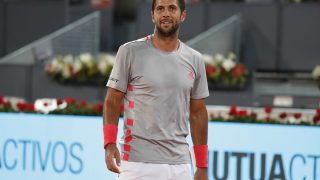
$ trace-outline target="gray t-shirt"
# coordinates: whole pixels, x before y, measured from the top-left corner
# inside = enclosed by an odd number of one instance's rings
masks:
[[[189,133],[189,118],[190,98],[195,99],[201,99],[209,96],[204,63],[201,54],[181,42],[177,51],[171,52],[165,52],[158,49],[153,46],[150,36],[148,37],[127,43],[121,46],[118,51],[113,69],[106,86],[125,92],[124,103],[125,108],[124,115],[124,135],[121,139],[120,144],[124,160],[135,162],[178,164],[190,163],[190,158],[189,149],[186,138]]]

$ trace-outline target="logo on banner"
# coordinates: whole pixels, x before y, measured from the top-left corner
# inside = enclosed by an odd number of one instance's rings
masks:
[[[20,139],[6,139],[3,144],[0,144],[0,169],[11,170],[19,170],[28,171],[28,170],[45,172],[46,171],[53,171],[57,173],[67,173],[78,174],[83,171],[83,161],[81,157],[83,150],[83,146],[78,142],[74,142],[69,144],[65,142],[61,141],[51,141],[44,143],[36,140]]]
[[[241,179],[241,177],[248,177],[244,179],[279,179],[283,180],[290,179],[309,179],[320,180],[319,175],[317,178],[318,168],[317,163],[320,159],[320,155],[308,155],[296,154],[291,157],[289,162],[285,162],[282,154],[274,154],[270,155],[265,153],[257,154],[259,153],[245,152],[229,152],[227,151],[223,152],[223,158],[221,158],[221,152],[213,151],[213,178],[217,180],[221,180],[230,179],[229,174],[235,174],[237,179]],[[307,174],[307,173],[300,177],[296,177],[294,170],[299,170],[304,169],[307,167],[312,167],[311,174]],[[235,167],[235,172],[231,172],[230,166]],[[243,171],[244,168],[248,169],[250,171]],[[242,166],[247,164],[247,167]],[[266,161],[272,159],[268,162]],[[245,161],[248,163],[243,163]]]

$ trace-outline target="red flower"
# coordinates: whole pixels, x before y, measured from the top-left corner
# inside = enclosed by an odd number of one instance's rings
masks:
[[[240,76],[244,73],[245,69],[244,65],[242,64],[237,64],[235,68],[232,70],[232,74],[234,78],[236,78]]]
[[[103,103],[99,103],[97,104],[92,106],[92,109],[97,112],[101,112],[103,109]]]
[[[294,117],[297,119],[301,118],[302,114],[300,113],[294,113]]]
[[[27,107],[27,104],[22,102],[18,102],[16,105],[19,111],[25,111]]]
[[[313,118],[313,123],[316,124],[320,121],[320,115],[318,114],[319,115],[315,115]]]
[[[265,120],[268,121],[272,120],[271,119],[270,116],[267,116]]]
[[[0,104],[4,104],[5,102],[3,96],[0,96]]]
[[[93,105],[92,108],[93,111],[98,112],[99,112],[99,109],[97,105]]]
[[[3,105],[5,108],[9,107],[9,103],[10,104],[8,101],[4,101],[3,104]]]
[[[80,106],[85,108],[86,106],[87,108],[87,102],[86,101],[82,101],[80,104]]]
[[[279,116],[281,119],[285,119],[287,117],[287,113],[283,112],[279,114]]]
[[[27,107],[26,108],[28,111],[35,112],[35,108],[34,104],[27,104]]]
[[[98,103],[98,106],[100,110],[103,110],[103,103]]]
[[[257,113],[255,112],[251,112],[251,114],[250,115],[255,118],[257,117]]]
[[[9,106],[9,102],[7,100],[6,102],[3,96],[0,96],[0,105],[3,105],[5,108]]]
[[[237,107],[235,106],[231,106],[229,111],[229,115],[233,116],[237,115]]]
[[[63,102],[63,100],[61,99],[57,99],[57,104],[58,106],[62,104]]]
[[[247,116],[247,111],[245,110],[241,110],[237,112],[237,115],[241,117],[246,116]]]
[[[68,103],[66,104],[71,104],[72,105],[76,104],[76,100],[73,98],[65,98],[64,101]]]
[[[316,109],[316,111],[317,115],[320,115],[320,107]]]
[[[272,111],[272,107],[268,107],[270,106],[264,108],[265,113],[270,114]]]
[[[215,73],[216,69],[214,66],[208,65],[206,67],[206,73],[207,75],[211,75],[211,74]]]

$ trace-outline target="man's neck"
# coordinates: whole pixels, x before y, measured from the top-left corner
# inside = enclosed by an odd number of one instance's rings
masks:
[[[154,47],[166,52],[171,52],[176,51],[179,47],[180,43],[177,35],[170,37],[164,37],[160,35],[156,32],[151,36],[151,40],[154,46]]]

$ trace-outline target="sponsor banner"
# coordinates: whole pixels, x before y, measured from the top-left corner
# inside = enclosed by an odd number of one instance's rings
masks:
[[[277,125],[248,124],[238,123],[216,123],[209,123],[209,134],[208,139],[209,151],[209,175],[210,179],[228,179],[233,180],[237,179],[250,180],[262,179],[305,180],[320,180],[320,143],[319,139],[320,133],[320,127]]]
[[[52,180],[58,179],[63,180],[75,179],[79,180],[94,179],[98,180],[115,179],[117,174],[110,173],[106,168],[104,160],[102,125],[102,117],[95,117],[52,115],[20,114],[10,113],[0,113],[0,179],[9,180],[31,179]],[[209,123],[209,134],[208,138],[209,152],[209,179],[244,179],[263,179],[320,180],[320,145],[319,141],[320,133],[319,127],[292,126],[231,123],[216,123]],[[120,127],[118,138],[124,133]],[[118,127],[123,125],[122,119]],[[187,140],[191,144],[190,135]]]
[[[18,114],[12,114],[0,113],[0,179],[7,180],[19,180],[23,179],[42,180],[67,180],[74,179],[81,180],[94,179],[98,180],[115,179],[116,175],[108,173],[104,161],[103,137],[102,128],[102,117],[96,117],[73,116],[55,115]]]

